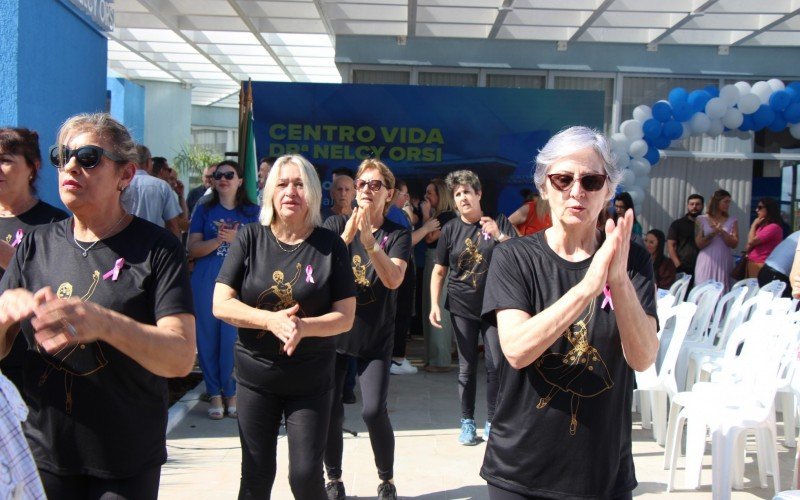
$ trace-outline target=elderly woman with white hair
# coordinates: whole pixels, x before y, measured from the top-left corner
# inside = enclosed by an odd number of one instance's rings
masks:
[[[351,272],[347,247],[338,235],[321,227],[320,205],[321,187],[314,167],[302,156],[286,155],[276,161],[266,180],[259,223],[251,224],[239,230],[220,271],[214,292],[213,309],[215,316],[240,328],[234,350],[238,392],[239,427],[242,450],[242,472],[239,498],[269,498],[276,473],[276,449],[280,420],[285,416],[289,453],[289,483],[295,498],[327,500],[322,465],[333,394],[337,335],[350,329],[354,321],[356,291]]]
[[[631,447],[631,406],[634,372],[647,369],[654,361],[658,350],[655,290],[652,265],[645,249],[629,243],[633,220],[630,210],[598,231],[597,219],[614,193],[621,176],[604,135],[585,127],[570,127],[551,138],[536,157],[534,181],[542,197],[549,203],[553,227],[530,236],[514,239],[494,249],[483,304],[484,318],[496,322],[502,351],[509,365],[501,370],[500,391],[481,474],[488,482],[491,499],[562,498],[630,498],[636,483]]]

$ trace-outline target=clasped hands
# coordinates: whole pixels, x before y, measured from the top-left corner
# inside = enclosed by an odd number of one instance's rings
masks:
[[[102,307],[90,302],[84,302],[78,298],[59,299],[49,286],[34,292],[19,288],[5,291],[0,297],[0,324],[8,327],[30,317],[36,343],[48,353],[54,353],[71,344],[91,342],[97,340],[104,329],[105,315]]]
[[[302,319],[296,316],[300,309],[299,303],[292,306],[292,307],[275,312],[270,313],[266,322],[266,329],[268,330],[283,343],[283,350],[285,354],[291,356],[304,336],[305,325]]]
[[[376,240],[372,233],[371,217],[368,210],[359,207],[355,207],[345,226],[343,237],[344,241],[348,244],[353,241],[357,232],[362,246],[369,251],[375,246]]]
[[[592,296],[599,295],[607,283],[612,291],[630,281],[627,272],[628,258],[631,242],[631,236],[634,218],[632,210],[628,209],[623,216],[619,217],[616,223],[611,219],[607,220],[604,229],[606,238],[594,255],[592,262],[582,282]]]

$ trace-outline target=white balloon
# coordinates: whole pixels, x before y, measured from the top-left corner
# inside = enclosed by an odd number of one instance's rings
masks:
[[[641,176],[646,176],[650,174],[651,166],[646,159],[642,158],[643,159],[633,159],[630,163],[629,168],[635,175],[637,179]]]
[[[767,81],[768,86],[769,85],[773,92],[780,90],[784,90],[785,88],[785,83],[780,80],[776,78],[774,78]]]
[[[766,81],[759,81],[753,85],[752,89],[752,93],[758,96],[762,104],[769,104],[769,98],[772,93],[772,89]]]
[[[676,142],[680,143],[685,139],[691,136],[693,132],[691,126],[691,121],[690,123],[685,125],[683,128],[682,134],[680,138],[672,142]],[[701,113],[699,114],[703,114],[705,113]]]
[[[708,135],[714,137],[719,136],[724,130],[724,126],[719,118],[711,121],[711,123],[707,132]]]
[[[628,187],[633,186],[635,181],[635,175],[632,170],[626,168],[622,172],[621,185]]]
[[[630,140],[636,140],[640,139],[644,136],[642,128],[642,122],[635,120],[627,120],[622,123],[620,127],[620,131]]]
[[[634,119],[643,123],[652,117],[652,110],[649,106],[645,105],[638,105],[633,111],[633,115]]]
[[[620,132],[618,132],[611,135],[611,139],[612,143],[617,144],[625,145],[626,147],[628,146],[630,141],[629,140],[626,135]]]
[[[722,122],[724,126],[728,128],[733,130],[737,129],[742,125],[743,121],[743,115],[741,111],[735,108],[729,108],[725,114],[722,118]]]
[[[633,203],[637,204],[641,203],[644,199],[644,190],[637,184],[628,188],[628,192],[631,196]]]
[[[796,139],[800,139],[800,123],[798,123],[790,126],[789,131],[790,129],[790,134]]]
[[[740,96],[744,96],[746,94],[751,93],[751,85],[747,82],[741,81],[734,84],[740,91]]]
[[[645,190],[649,189],[650,185],[650,177],[648,176],[637,176],[636,180],[635,181],[635,186],[637,186]]]
[[[709,100],[706,106],[705,110],[708,117],[713,119],[717,118],[721,118],[725,113],[728,107],[728,104],[720,98],[716,97]]]
[[[630,163],[631,159],[629,155],[626,153],[616,156],[616,164],[617,168],[622,169],[626,168]]]
[[[755,112],[761,104],[761,100],[760,97],[753,93],[749,93],[742,96],[739,101],[737,106],[740,111],[744,114],[750,114]]]
[[[707,114],[699,112],[694,114],[690,120],[689,127],[693,135],[700,135],[706,133],[710,125],[711,120]]]
[[[647,153],[648,147],[647,143],[643,139],[639,139],[632,142],[629,148],[629,154],[634,158],[641,158]]]
[[[725,102],[729,107],[736,105],[741,95],[739,89],[734,85],[730,84],[724,86],[720,89],[719,98]]]

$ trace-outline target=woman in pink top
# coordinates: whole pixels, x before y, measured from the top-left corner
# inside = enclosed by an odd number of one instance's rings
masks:
[[[783,240],[783,232],[779,223],[780,219],[779,205],[773,198],[765,197],[759,200],[756,209],[756,218],[751,225],[745,250],[748,258],[747,269],[747,278],[756,277],[763,266],[765,261],[772,251]]]

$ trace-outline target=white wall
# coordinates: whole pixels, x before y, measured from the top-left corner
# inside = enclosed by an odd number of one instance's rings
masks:
[[[190,143],[191,139],[191,118],[192,114],[191,95],[191,90],[182,88],[180,84],[164,82],[146,81],[137,81],[136,83],[145,87],[145,133],[144,144],[150,149],[153,156],[163,156],[171,163],[174,156],[180,151],[181,147]]]

